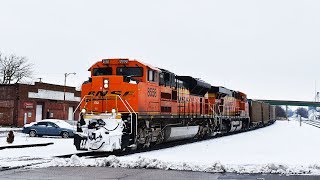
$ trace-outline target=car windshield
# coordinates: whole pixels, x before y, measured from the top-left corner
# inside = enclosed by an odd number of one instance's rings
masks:
[[[66,128],[70,129],[71,128],[72,129],[73,128],[69,123],[62,121],[58,121],[54,123],[59,126],[61,128]]]

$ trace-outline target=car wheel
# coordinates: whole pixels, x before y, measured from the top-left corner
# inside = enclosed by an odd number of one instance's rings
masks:
[[[62,132],[62,136],[61,134],[62,138],[68,138],[69,137],[69,133],[67,132]]]
[[[36,131],[32,130],[29,132],[29,136],[32,137],[36,137],[37,135]]]

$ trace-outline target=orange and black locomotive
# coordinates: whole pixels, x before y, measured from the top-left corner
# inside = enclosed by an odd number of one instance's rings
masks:
[[[214,86],[200,79],[189,76],[181,76],[162,68],[158,68],[141,62],[137,60],[121,59],[105,59],[95,63],[89,69],[91,75],[88,81],[84,82],[82,86],[82,98],[81,105],[82,111],[79,126],[80,132],[75,137],[75,144],[78,149],[85,149],[101,151],[111,151],[129,148],[141,148],[164,142],[190,138],[196,138],[201,139],[207,136],[213,136],[220,133],[226,133],[246,129],[259,123],[250,121],[250,104],[245,93],[228,89],[224,87]]]

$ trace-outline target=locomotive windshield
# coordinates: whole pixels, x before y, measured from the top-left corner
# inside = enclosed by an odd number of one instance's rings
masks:
[[[143,68],[141,67],[118,67],[116,73],[118,75],[129,76],[142,77],[143,75]]]
[[[99,76],[108,75],[112,75],[112,69],[111,67],[107,67],[105,68],[94,68],[93,71],[93,76]]]

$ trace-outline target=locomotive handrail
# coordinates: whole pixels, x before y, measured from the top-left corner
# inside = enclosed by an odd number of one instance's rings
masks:
[[[92,97],[92,95],[85,95],[80,102],[76,108],[73,113],[73,118],[75,116],[75,112],[78,110],[82,103],[86,98],[88,96]]]
[[[125,101],[131,109],[135,115],[136,125],[136,133],[137,135],[138,127],[138,122],[137,117],[138,119],[137,114],[127,100],[125,100]],[[131,115],[131,120],[132,118],[132,113]],[[131,125],[132,127],[132,122]],[[131,131],[131,133],[132,133],[132,132]]]
[[[131,123],[130,123],[131,125],[130,134],[134,133],[133,132],[133,128],[132,123],[133,125],[132,111],[135,115],[137,119],[137,113],[133,110],[133,109],[130,104],[126,101],[127,103],[126,105],[125,101],[120,97],[122,96],[117,95],[121,101],[127,109],[129,111],[130,115],[131,119],[130,117]],[[136,134],[137,132],[137,120],[136,121]],[[129,106],[130,108],[127,107]],[[130,109],[131,107],[131,111]]]
[[[213,107],[212,107],[210,103],[207,103],[209,107],[212,112],[212,116],[215,116],[215,112]]]
[[[130,134],[134,133],[133,132],[133,114],[132,116],[133,112],[135,115],[136,125],[135,130],[136,128],[136,134],[137,132],[137,114],[127,100],[124,101],[121,97],[120,95],[112,94],[111,95],[107,95],[106,99],[105,97],[106,103],[106,107],[107,105],[108,97],[115,97],[116,105],[117,113],[118,111],[118,107],[117,107],[118,105],[117,100],[120,99],[120,100],[123,104],[129,113],[131,118],[131,121]],[[79,108],[84,99],[88,98],[86,97],[91,97],[91,98],[94,96],[90,95],[86,95],[81,101],[78,106],[77,109]],[[91,101],[92,103],[92,100]]]
[[[131,122],[132,120],[132,113],[130,109],[129,109],[127,105],[119,95],[117,95],[121,101],[124,105],[126,109],[127,109],[131,116]],[[131,130],[132,132],[132,127]]]

